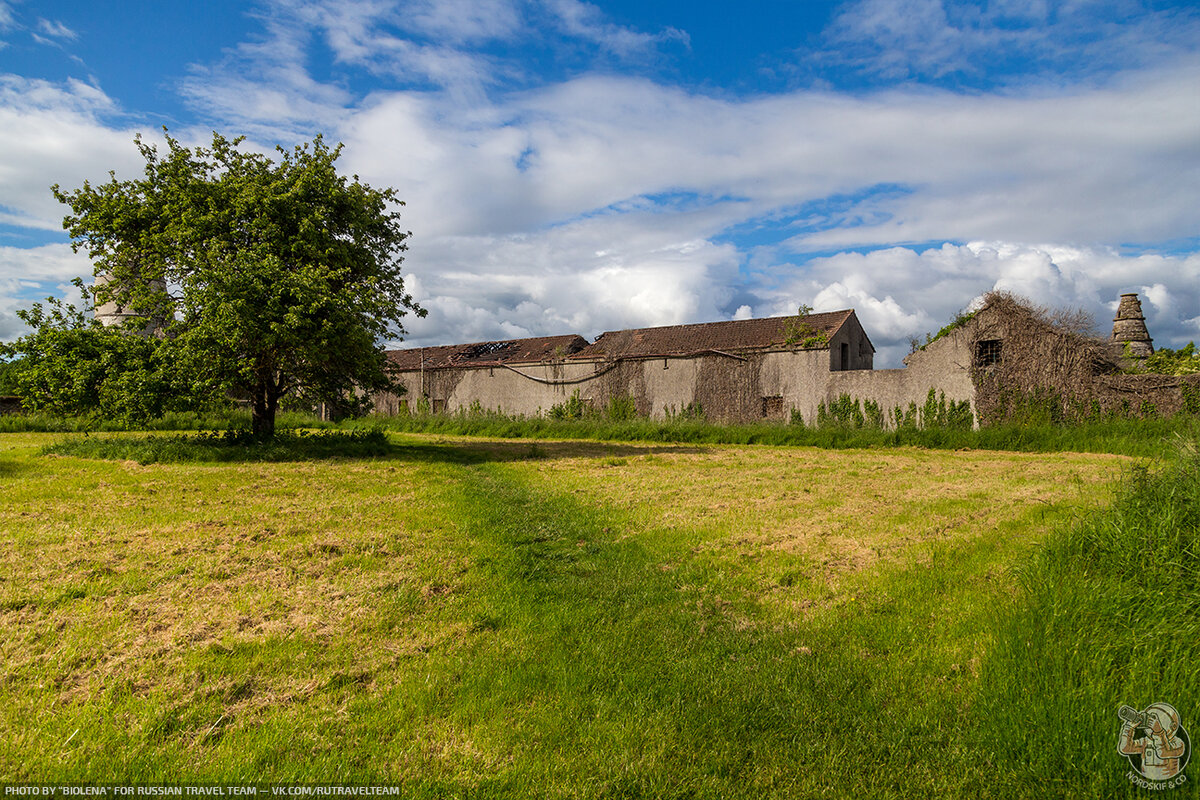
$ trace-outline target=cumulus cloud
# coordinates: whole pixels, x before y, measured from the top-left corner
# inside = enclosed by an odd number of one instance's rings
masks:
[[[1017,244],[1001,242],[972,242],[961,246],[949,244],[921,251],[903,247],[879,249],[865,253],[843,253],[776,270],[775,283],[763,289],[755,315],[786,312],[800,302],[808,302],[820,311],[854,307],[878,350],[877,365],[896,366],[908,351],[908,340],[935,331],[989,290],[1007,290],[1042,305],[1083,310],[1094,316],[1097,334],[1108,335],[1121,292],[1140,292],[1148,325],[1158,346],[1178,347],[1197,337],[1200,327],[1188,318],[1200,305],[1200,253],[1183,256],[1149,255],[1128,256],[1109,248]]]
[[[606,329],[792,313],[801,302],[826,310],[855,307],[880,351],[880,365],[899,364],[909,337],[934,331],[984,291],[1002,287],[1050,304],[1083,306],[1103,321],[1120,291],[1141,291],[1156,341],[1177,345],[1197,336],[1197,255],[1125,255],[1117,246],[1194,237],[1200,197],[1200,107],[1194,101],[1200,62],[1186,54],[1094,84],[967,93],[913,86],[849,94],[809,89],[747,97],[715,96],[632,76],[590,73],[538,83],[482,44],[526,42],[549,25],[606,54],[628,59],[680,38],[670,31],[640,32],[612,25],[595,7],[575,0],[495,0],[474,4],[378,0],[350,3],[274,0],[264,10],[262,33],[193,72],[181,91],[214,122],[268,143],[305,141],[319,130],[346,144],[342,167],[376,186],[396,186],[414,236],[407,263],[411,290],[431,316],[409,322],[412,345],[576,332],[590,337]],[[130,132],[107,124],[115,105],[98,88],[84,83],[52,84],[11,77],[0,79],[0,131],[9,147],[0,148],[0,221],[47,227],[62,217],[45,186],[141,167]],[[914,18],[934,25],[927,44],[949,65],[1005,26],[1018,30],[1047,12],[1036,2],[991,2],[977,21],[964,18],[964,7],[909,0]],[[858,27],[878,37],[916,37],[886,5],[863,2]],[[362,96],[337,66],[361,67],[395,80]],[[334,77],[318,79],[305,67],[312,49],[322,43],[335,55]],[[969,42],[946,28],[974,31]]]
[[[114,126],[107,120],[116,110],[115,103],[98,87],[74,79],[62,84],[10,75],[0,75],[0,173],[0,223],[45,230],[60,230],[65,209],[51,196],[50,185],[57,183],[68,189],[80,185],[85,180],[104,181],[110,169],[126,175],[134,169],[140,170],[141,159],[133,143],[136,130]]]
[[[737,281],[737,249],[699,239],[664,242],[651,229],[616,215],[577,221],[534,236],[522,234],[499,237],[449,237],[414,242],[409,261],[414,278],[410,286],[430,312],[425,320],[411,320],[409,341],[414,345],[577,332],[590,338],[607,329],[683,323],[694,320],[724,318]]]
[[[49,296],[64,297],[77,303],[81,300],[69,281],[76,277],[91,278],[91,265],[86,257],[73,253],[68,244],[52,244],[31,248],[0,246],[0,341],[10,340],[23,333],[24,324],[16,316],[16,310]]]

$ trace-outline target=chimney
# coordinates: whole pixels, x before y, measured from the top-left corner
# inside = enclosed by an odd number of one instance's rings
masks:
[[[1152,341],[1147,329],[1137,293],[1126,293],[1121,295],[1118,309],[1114,322],[1111,340],[1122,354],[1126,353],[1133,358],[1145,358],[1154,352]]]

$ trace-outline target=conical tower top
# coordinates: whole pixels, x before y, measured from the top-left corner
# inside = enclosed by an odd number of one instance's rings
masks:
[[[1111,337],[1112,341],[1120,346],[1123,351],[1136,358],[1144,358],[1153,353],[1152,340],[1147,329],[1139,298],[1137,293],[1126,293],[1121,295]]]

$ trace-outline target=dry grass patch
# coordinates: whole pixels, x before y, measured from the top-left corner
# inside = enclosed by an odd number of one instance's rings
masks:
[[[695,789],[719,773],[740,786],[757,770],[780,783],[804,779],[803,754],[778,746],[840,699],[851,699],[845,722],[875,717],[862,681],[893,678],[902,691],[912,662],[954,687],[969,679],[979,643],[973,633],[994,595],[989,576],[1038,534],[1042,516],[1097,503],[1122,460],[1103,456],[1035,456],[907,450],[857,451],[402,437],[389,458],[296,463],[140,464],[33,455],[51,437],[22,434],[0,443],[0,664],[0,778],[156,777],[208,779],[439,781],[475,794],[485,780],[511,780],[509,796],[527,796],[554,780],[558,797],[641,789],[648,796],[672,793],[663,775]],[[913,580],[897,567],[926,558],[932,567]],[[880,629],[843,630],[860,620],[879,621]]]
[[[50,468],[11,480],[0,514],[0,646],[6,685],[31,687],[30,706],[81,707],[111,692],[192,699],[216,692],[227,701],[226,719],[249,719],[262,711],[307,698],[339,674],[365,686],[377,668],[438,646],[464,633],[465,624],[436,624],[439,606],[451,601],[464,558],[430,514],[430,498],[420,496],[421,467],[385,463],[185,466],[93,462],[47,458]],[[331,651],[328,663],[299,661],[295,670],[266,670],[253,680],[200,674],[195,663],[227,651],[280,648],[288,641]]]
[[[821,583],[836,588],[841,574],[899,558],[929,559],[928,545],[946,540],[966,540],[1005,531],[1025,547],[1045,534],[1047,511],[1091,507],[1108,497],[1106,487],[1129,461],[1126,457],[1089,454],[1027,454],[978,451],[870,450],[712,446],[701,449],[626,451],[618,458],[572,458],[528,466],[544,480],[599,503],[628,510],[656,540],[665,529],[697,550],[756,560],[772,553],[799,558]],[[797,569],[795,559],[777,561],[785,571]]]

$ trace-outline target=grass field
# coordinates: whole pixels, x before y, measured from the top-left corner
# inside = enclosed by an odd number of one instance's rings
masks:
[[[39,454],[61,434],[0,434],[0,781],[401,783],[412,796],[676,797],[847,796],[1040,796],[1127,791],[1114,741],[1090,768],[1038,782],[979,731],[977,711],[1012,707],[1011,685],[987,679],[989,660],[1021,595],[1021,576],[1051,530],[1064,530],[1113,501],[1113,483],[1131,461],[1107,455],[754,447],[461,439],[397,434],[387,455],[298,461],[153,464]]]

